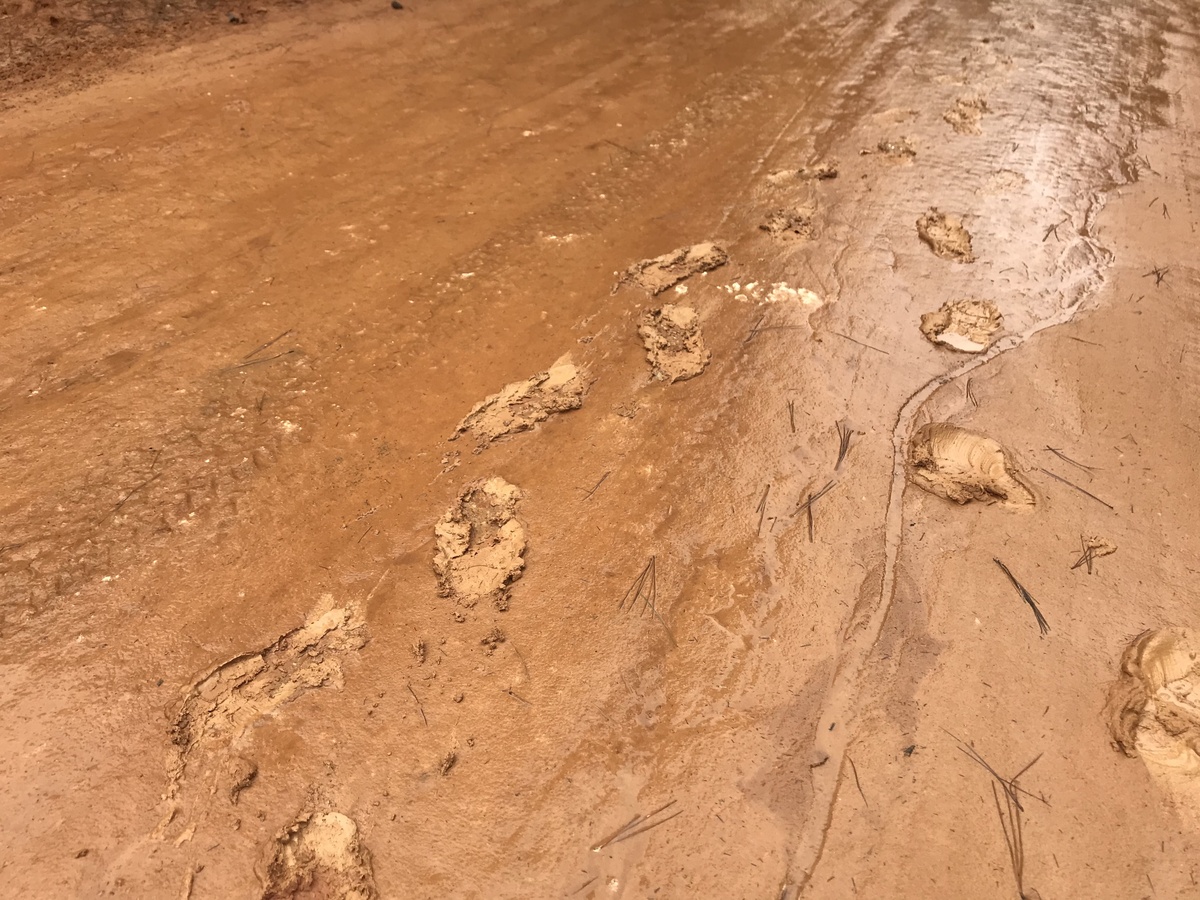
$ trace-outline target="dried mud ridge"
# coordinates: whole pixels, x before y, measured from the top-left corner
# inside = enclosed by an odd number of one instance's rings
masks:
[[[988,110],[986,101],[979,97],[959,98],[953,107],[943,114],[943,120],[952,126],[954,131],[959,134],[978,135],[982,133],[981,122],[984,115]]]
[[[433,564],[441,595],[454,598],[461,607],[472,608],[482,600],[490,601],[498,611],[507,611],[509,586],[523,573],[527,531],[517,515],[523,492],[499,476],[469,484],[435,526],[436,549]],[[461,620],[465,617],[460,613],[456,616]]]
[[[268,858],[264,866],[262,900],[299,900],[303,898],[326,900],[376,900],[379,896],[372,869],[370,854],[361,841],[357,825],[350,817],[335,811],[303,814],[278,834],[268,848]]]
[[[992,343],[1003,322],[1003,318],[994,304],[989,301],[967,299],[946,302],[938,311],[921,315],[920,331],[929,341],[961,352],[978,353],[987,349]]]
[[[309,690],[325,687],[341,688],[343,681],[341,658],[344,654],[361,649],[368,640],[366,628],[356,611],[346,607],[332,607],[332,597],[326,596],[317,611],[300,627],[286,633],[266,647],[238,655],[197,679],[185,692],[170,731],[172,747],[167,766],[171,786],[169,796],[174,796],[193,762],[202,758],[223,771],[224,791],[232,801],[255,781],[257,765],[229,754],[238,748],[249,729],[257,722]]]
[[[960,504],[972,501],[999,502],[1011,506],[1034,506],[1034,494],[1021,479],[1018,468],[1005,448],[992,439],[960,427],[945,423],[930,423],[920,428],[911,439],[908,456],[909,476],[912,482],[924,490]]]
[[[690,276],[707,272],[726,264],[729,257],[723,248],[712,242],[705,242],[675,250],[654,258],[643,260],[630,266],[614,287],[614,291],[623,284],[630,284],[644,289],[652,295],[656,295],[672,287]]]
[[[808,207],[795,209],[780,209],[772,211],[759,228],[778,240],[793,241],[811,239],[815,234],[814,216],[816,211]]]
[[[712,356],[705,346],[696,311],[690,307],[666,305],[644,312],[638,331],[646,350],[653,378],[671,383],[692,378],[702,373]]]
[[[948,216],[932,208],[917,220],[916,227],[919,237],[939,257],[962,263],[971,263],[975,261],[970,233],[964,228],[960,219]]]
[[[475,406],[461,422],[449,440],[454,440],[463,433],[470,432],[480,439],[480,449],[502,436],[528,430],[556,413],[577,409],[582,405],[587,386],[582,371],[571,363],[568,356],[561,359],[548,370],[537,374],[525,380],[511,383]]]
[[[1200,640],[1195,632],[1181,628],[1146,631],[1136,637],[1122,654],[1119,677],[1109,690],[1105,713],[1115,746],[1129,757],[1141,758],[1152,775],[1183,813],[1193,819],[1200,817],[1200,652]]]

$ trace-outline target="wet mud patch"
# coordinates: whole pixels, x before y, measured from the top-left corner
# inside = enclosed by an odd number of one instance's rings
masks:
[[[617,285],[630,284],[643,288],[652,295],[656,295],[693,275],[711,271],[725,264],[729,260],[725,250],[713,242],[705,242],[675,250],[655,258],[643,260],[630,266],[622,275]]]
[[[1002,325],[1003,319],[995,305],[989,301],[966,299],[946,302],[939,311],[922,314],[920,328],[921,332],[929,341],[961,352],[976,353],[982,352],[990,346]]]
[[[770,212],[759,227],[774,238],[781,241],[797,241],[811,239],[815,234],[814,215],[815,211],[810,208],[798,208],[794,209],[778,209]]]
[[[938,257],[964,263],[974,262],[971,236],[958,218],[947,216],[936,209],[932,208],[917,220],[916,226],[919,237]]]
[[[982,133],[981,122],[984,115],[988,110],[986,101],[977,97],[970,98],[959,98],[954,105],[943,114],[943,120],[949,124],[957,134],[977,135]]]
[[[362,843],[357,825],[351,818],[339,812],[305,813],[279,833],[268,848],[261,900],[291,900],[296,897],[314,900],[374,900],[379,896],[372,869],[369,851]]]
[[[910,443],[908,458],[908,473],[910,481],[928,492],[960,504],[972,501],[999,502],[1008,506],[1031,506],[1036,502],[1033,493],[1021,480],[1019,470],[1004,447],[994,440],[966,429],[945,423],[930,423],[917,430]]]
[[[511,383],[498,392],[477,404],[459,424],[450,441],[468,431],[481,440],[481,448],[502,436],[528,430],[556,413],[577,409],[581,406],[586,390],[584,372],[565,357],[549,369],[522,381]]]
[[[350,607],[332,607],[332,597],[326,595],[321,605],[302,626],[286,633],[265,648],[238,655],[199,678],[187,689],[170,730],[173,749],[168,765],[173,791],[181,782],[194,757],[236,748],[253,725],[309,690],[331,686],[340,689],[343,679],[340,656],[363,647],[368,639],[365,625]],[[258,768],[251,762],[234,758],[226,767],[226,787],[232,801],[253,782]]]
[[[462,606],[472,609],[480,600],[490,600],[498,611],[507,611],[509,586],[521,576],[524,566],[523,555],[527,545],[525,527],[517,517],[518,507],[523,495],[521,490],[499,476],[470,484],[435,526],[436,548],[433,564],[441,595],[454,598]]]
[[[696,311],[690,307],[666,305],[658,309],[647,310],[644,314],[638,332],[646,349],[653,379],[671,383],[692,378],[704,372],[711,356],[704,343]]]

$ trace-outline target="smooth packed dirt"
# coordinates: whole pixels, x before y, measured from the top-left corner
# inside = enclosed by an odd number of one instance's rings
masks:
[[[0,109],[0,897],[348,898],[1168,898],[1200,896],[1200,672],[1196,483],[1199,452],[1200,8],[1184,0],[993,2],[695,0],[346,3],[222,10],[189,3],[167,30],[107,24],[90,45],[83,6],[7,4]]]

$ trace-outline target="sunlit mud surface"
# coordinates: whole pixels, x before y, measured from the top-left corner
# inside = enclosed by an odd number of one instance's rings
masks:
[[[1200,879],[1194,689],[1196,460],[1200,457],[1197,154],[1200,10],[1185,2],[614,2],[454,3],[398,9],[375,3],[300,12],[148,59],[74,94],[11,95],[0,128],[0,429],[0,895],[16,897],[1045,897],[1186,897]],[[1021,815],[1020,852],[1005,837]]]

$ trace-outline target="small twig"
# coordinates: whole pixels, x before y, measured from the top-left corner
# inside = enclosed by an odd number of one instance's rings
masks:
[[[1045,449],[1054,454],[1064,461],[1084,471],[1089,473],[1098,469],[1078,462],[1069,457],[1059,449],[1051,447],[1047,445]]]
[[[864,807],[870,807],[861,785],[856,766],[852,758],[847,753],[847,761],[851,767],[856,786],[864,802]]]
[[[1093,574],[1093,565],[1095,556],[1095,552],[1094,548],[1087,546],[1086,542],[1081,538],[1083,552],[1079,559],[1072,565],[1071,570],[1073,571],[1086,563],[1088,575]]]
[[[795,414],[795,401],[790,399],[787,402],[787,403],[791,433],[796,433]]]
[[[633,818],[603,838],[591,847],[592,852],[598,852],[602,850],[610,844],[625,831],[643,820],[644,817],[640,814],[636,814]]]
[[[843,420],[836,423],[836,427],[839,437],[839,448],[837,458],[835,465],[835,471],[837,471],[846,457],[850,446],[853,435],[857,433],[851,429]]]
[[[218,371],[223,373],[261,364],[269,362],[298,352],[295,348],[275,355],[242,363],[224,368]]]
[[[1038,467],[1038,470],[1063,483],[1105,506],[1110,510],[1116,510],[1113,506],[1090,492],[1060,476],[1043,468]]]
[[[588,491],[583,499],[586,501],[596,492],[609,476],[612,472],[606,471],[592,489]]]
[[[766,319],[766,313],[763,313],[753,327],[744,341],[746,345],[758,334],[763,321]]]
[[[828,333],[838,336],[864,347],[886,355],[890,355],[889,351],[887,351],[856,339],[847,335],[831,330]]]
[[[1071,222],[1069,216],[1061,221],[1050,226],[1049,227],[1044,234],[1042,241],[1044,243],[1052,233],[1057,241],[1061,241],[1057,231],[1058,226]]]
[[[267,349],[283,338],[292,333],[293,328],[290,328],[276,337],[261,345],[243,357],[243,360],[249,360],[262,351]]]
[[[631,611],[641,599],[642,607],[639,616],[648,611],[664,628],[672,647],[678,646],[672,631],[663,618],[656,605],[657,597],[656,556],[651,556],[650,560],[623,597],[618,608],[625,611]]]
[[[652,555],[649,561],[636,578],[619,603],[619,610],[626,611],[633,611],[639,600],[643,600],[642,611],[653,608],[656,599],[656,557]]]
[[[518,658],[521,663],[526,679],[529,679],[530,675],[528,666],[523,656],[513,641],[510,640],[506,642],[511,647],[518,657]]]
[[[594,852],[599,852],[611,844],[618,843],[657,826],[662,824],[680,814],[682,810],[676,812],[656,822],[650,823],[651,819],[668,809],[675,804],[676,800],[672,800],[646,815],[638,814],[590,848]]]
[[[761,535],[761,528],[764,521],[767,507],[767,500],[772,486],[768,483],[765,489],[761,500],[756,510],[760,515],[758,523],[757,533]]]
[[[1155,286],[1157,287],[1163,283],[1167,274],[1171,271],[1169,267],[1161,267],[1157,265],[1141,277],[1146,277],[1155,276]]]
[[[528,706],[532,706],[532,703],[518,694],[510,688],[503,691],[509,696]]]
[[[154,474],[129,491],[116,505],[113,509],[101,522],[101,524],[116,514],[130,498],[147,486],[162,476],[164,472],[159,472]]]
[[[1016,590],[1033,611],[1042,635],[1047,634],[1050,629],[1048,624],[1032,596],[1024,586],[1020,584],[1006,565],[994,556],[994,561],[1006,575]]]
[[[600,877],[598,876],[594,876],[582,884],[579,888],[572,892],[572,896],[578,894],[594,882]]]
[[[979,402],[973,391],[972,382],[972,378],[967,378],[965,386],[965,396],[967,400],[974,408],[978,408]]]
[[[665,817],[659,821],[647,824],[633,831],[627,833],[615,839],[612,843],[619,843],[659,826],[681,814],[682,809],[670,815]]]
[[[989,773],[995,781],[990,784],[1019,896],[1023,900],[1027,897],[1024,887],[1024,848],[1022,815],[1024,811],[1019,799],[1020,794],[1034,797],[1017,784],[1021,776],[1026,772],[1041,758],[1041,753],[1011,778],[1004,778],[975,750],[960,739],[950,734],[959,744],[960,750]],[[997,785],[1003,790],[1005,800],[1002,806]]]
[[[824,487],[814,494],[810,494],[806,500],[798,507],[796,512],[805,511],[807,518],[810,544],[815,541],[815,529],[812,508],[816,501],[820,499],[830,490],[836,485],[836,478],[828,482]]]
[[[425,727],[428,727],[428,722],[420,700],[409,682],[407,685],[409,691],[417,705],[423,720]]]

